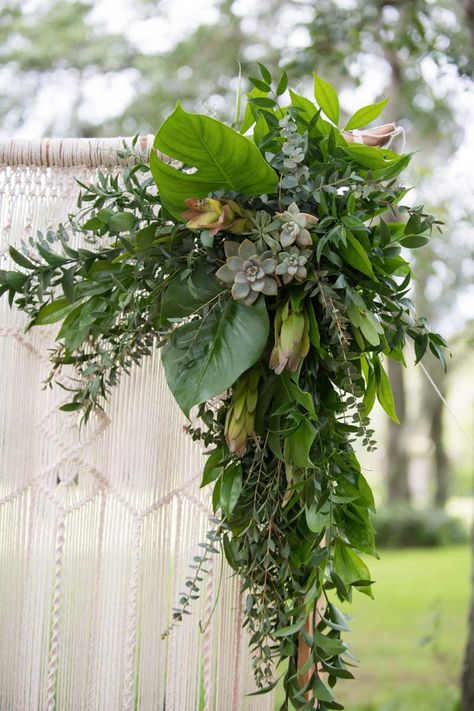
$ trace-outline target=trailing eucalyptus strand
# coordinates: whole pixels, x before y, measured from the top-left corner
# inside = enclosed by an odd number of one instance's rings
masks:
[[[371,451],[375,446],[369,415],[376,398],[393,421],[399,421],[384,364],[389,357],[404,363],[404,346],[412,339],[418,362],[428,349],[444,363],[445,341],[415,314],[409,295],[412,275],[406,252],[426,244],[436,221],[421,208],[402,204],[407,190],[398,182],[411,157],[382,147],[385,137],[371,132],[372,147],[355,141],[352,134],[377,118],[386,102],[359,109],[340,132],[338,95],[331,86],[315,75],[315,102],[288,89],[286,72],[275,84],[268,69],[260,65],[238,132],[208,116],[185,113],[180,104],[158,131],[149,162],[139,159],[119,175],[99,173],[95,185],[80,185],[79,210],[66,224],[9,252],[19,268],[0,272],[0,292],[29,316],[29,327],[58,323],[57,347],[51,354],[51,385],[64,365],[74,367],[77,377],[70,380],[71,400],[63,409],[79,411],[85,420],[104,402],[123,374],[159,347],[168,384],[189,423],[189,435],[208,449],[201,485],[211,485],[215,520],[177,603],[165,636],[189,614],[205,576],[210,557],[222,550],[232,570],[241,577],[246,626],[259,694],[274,688],[280,669],[286,694],[281,709],[341,709],[332,692],[337,680],[351,678],[352,655],[342,636],[348,624],[336,601],[350,601],[354,590],[372,596],[372,583],[365,556],[376,556],[371,516],[375,503],[352,446],[357,437]],[[382,215],[396,210],[400,220],[386,223]]]

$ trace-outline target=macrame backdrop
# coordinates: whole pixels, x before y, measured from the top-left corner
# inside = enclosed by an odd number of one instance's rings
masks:
[[[246,635],[242,633],[240,585],[217,555],[194,613],[164,641],[160,639],[198,548],[209,527],[209,494],[198,489],[203,459],[200,449],[183,431],[184,420],[165,383],[158,352],[122,379],[107,407],[107,415],[96,416],[80,431],[76,415],[57,411],[70,398],[61,388],[41,389],[48,372],[48,349],[54,341],[55,327],[39,328],[24,334],[25,317],[0,300],[0,545],[1,567],[0,598],[0,710],[5,711],[271,711],[274,703],[270,696],[245,697],[254,690]],[[91,182],[98,167],[118,167],[122,139],[72,139],[33,141],[15,140],[0,142],[0,268],[9,268],[8,246],[64,221],[75,206],[78,190],[75,178]],[[198,622],[211,617],[210,622],[201,634]],[[222,575],[222,584],[215,611],[212,615]],[[142,139],[141,150],[147,149],[149,139]]]

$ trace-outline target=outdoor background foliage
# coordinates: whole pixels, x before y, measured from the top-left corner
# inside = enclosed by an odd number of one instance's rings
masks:
[[[347,116],[355,107],[390,96],[383,119],[399,121],[407,131],[407,150],[417,151],[408,181],[418,186],[411,203],[423,203],[444,222],[443,232],[416,255],[416,301],[419,312],[429,316],[434,327],[449,339],[453,356],[446,376],[434,359],[426,366],[450,405],[448,411],[422,372],[404,371],[393,361],[390,374],[402,423],[400,427],[379,416],[375,419],[380,448],[364,460],[380,504],[380,545],[440,546],[465,541],[472,508],[473,455],[467,439],[473,435],[474,249],[472,170],[474,135],[473,69],[474,7],[472,0],[258,0],[98,0],[92,1],[22,0],[0,3],[0,136],[108,136],[153,133],[180,98],[185,108],[227,119],[233,117],[240,62],[243,74],[254,74],[257,60],[274,69],[285,66],[298,91],[311,95],[314,69],[337,87]],[[364,662],[355,682],[346,689],[348,707],[366,711],[400,709],[455,709],[466,630],[469,580],[467,545],[452,549],[384,552],[377,571],[376,602],[362,600],[354,609],[354,648]],[[448,516],[456,515],[463,523],[453,522]]]

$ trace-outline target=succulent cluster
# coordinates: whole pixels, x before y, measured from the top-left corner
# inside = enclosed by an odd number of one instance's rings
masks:
[[[282,223],[280,238],[281,246],[285,248],[295,243],[301,248],[312,247],[313,242],[308,228],[319,222],[316,217],[306,213],[301,213],[297,205],[293,202],[285,212],[276,214]]]
[[[277,262],[272,252],[267,251],[258,256],[255,244],[246,238],[241,244],[231,241],[225,242],[226,263],[216,272],[216,276],[227,285],[231,286],[232,295],[235,300],[242,301],[248,305],[253,304],[258,298],[260,294],[271,295],[277,295],[277,283],[274,276]]]
[[[185,212],[183,217],[188,220],[186,226],[191,229],[205,229],[213,236],[221,230],[240,235],[249,235],[252,239],[246,238],[240,243],[230,240],[223,242],[226,261],[216,272],[217,278],[231,289],[232,297],[236,300],[251,306],[257,300],[259,295],[274,296],[278,293],[278,287],[293,282],[303,282],[307,276],[307,264],[311,256],[312,238],[309,230],[319,221],[315,216],[300,211],[296,203],[292,203],[284,212],[278,212],[273,216],[263,210],[252,214],[240,207],[235,201],[212,199],[198,200],[193,198],[186,202],[191,209]]]
[[[281,276],[284,284],[289,284],[293,279],[298,282],[303,282],[307,275],[307,270],[306,265],[311,254],[309,250],[300,250],[296,247],[292,247],[287,251],[283,251],[278,254],[279,263],[275,270],[276,275]]]

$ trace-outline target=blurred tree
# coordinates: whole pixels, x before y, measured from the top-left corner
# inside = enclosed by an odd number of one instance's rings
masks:
[[[379,89],[374,99],[386,93],[391,99],[385,115],[391,120],[404,122],[408,117],[415,130],[414,143],[425,146],[422,160],[431,160],[433,166],[451,151],[456,140],[461,138],[463,128],[454,121],[449,85],[455,86],[456,82],[446,80],[452,70],[460,77],[471,75],[474,66],[471,42],[465,20],[467,12],[472,32],[474,12],[471,0],[467,4],[456,0],[370,0],[354,3],[354,12],[348,12],[346,2],[342,5],[336,0],[323,0],[314,5],[312,21],[306,26],[311,36],[311,43],[304,53],[293,58],[291,67],[303,75],[315,66],[333,68],[340,75],[342,70],[354,80],[362,83],[367,73],[379,78]],[[423,386],[424,417],[427,422],[432,454],[432,468],[435,484],[434,504],[445,506],[448,493],[449,465],[442,434],[443,404],[426,380]],[[387,492],[389,500],[410,498],[408,477],[407,424],[399,427],[390,421],[388,425],[387,470]],[[429,279],[433,276],[433,263],[437,258],[436,249],[422,250],[416,264],[417,283],[416,290],[421,313],[427,314],[433,321],[439,320],[439,307],[445,309],[447,300],[435,302],[426,297]],[[405,415],[406,399],[403,370],[399,363],[393,362],[389,366],[389,375],[401,418]],[[435,374],[442,391],[446,390],[445,374],[438,368]]]
[[[242,30],[242,19],[232,11],[233,0],[215,0],[219,16],[216,24],[202,24],[197,16],[194,30],[167,50],[168,39],[157,35],[155,48],[142,50],[139,40],[133,40],[126,34],[111,31],[103,21],[98,21],[94,14],[100,4],[113,9],[113,0],[84,1],[45,0],[33,9],[20,0],[4,4],[0,12],[0,69],[8,89],[0,100],[0,113],[4,132],[18,133],[27,125],[41,104],[43,93],[56,89],[59,111],[53,112],[49,121],[43,119],[49,112],[42,107],[43,120],[36,129],[43,134],[87,136],[154,131],[178,100],[202,110],[230,118],[238,86],[239,58],[244,73],[248,73],[253,59],[249,54],[250,49],[258,44],[260,53],[269,65],[276,68],[281,53],[267,41],[268,33],[261,31],[277,2],[263,2],[253,25],[256,31]],[[87,114],[87,89],[96,78],[105,86],[115,81],[124,96],[116,111],[105,118],[94,118],[94,112]],[[166,2],[151,3],[147,0],[133,0],[133,23],[151,21],[165,15]],[[150,24],[150,32],[157,32]]]
[[[8,91],[4,91],[0,100],[0,110],[4,131],[17,132],[34,117],[45,94],[50,97],[52,92],[57,92],[56,100],[57,112],[49,115],[42,107],[47,120],[38,129],[44,134],[65,134],[83,136],[95,133],[95,129],[85,117],[81,119],[79,110],[84,100],[85,83],[95,74],[100,73],[105,81],[127,70],[137,54],[124,36],[107,32],[87,21],[94,4],[90,2],[68,2],[49,0],[33,9],[20,0],[3,5],[0,16],[0,64],[2,68],[3,81],[8,87]],[[70,100],[64,101],[65,95]]]

